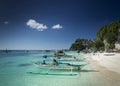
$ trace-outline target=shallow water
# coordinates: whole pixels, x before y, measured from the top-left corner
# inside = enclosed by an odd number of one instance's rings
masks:
[[[76,76],[63,76],[41,75],[37,74],[39,75],[29,74],[25,72],[35,71],[39,72],[43,72],[46,70],[42,70],[38,68],[34,65],[33,66],[32,62],[40,61],[42,56],[47,55],[51,58],[53,57],[54,53],[53,51],[49,52],[37,51],[38,52],[33,51],[27,52],[20,52],[20,54],[17,50],[17,52],[12,51],[14,52],[6,53],[0,53],[0,86],[109,86],[114,82],[109,82],[109,80],[108,80],[99,74],[99,71],[96,70],[91,68],[89,64],[80,71],[81,72],[75,71],[72,72],[79,74]],[[71,52],[65,52],[70,55],[71,54],[79,58],[83,58],[84,56],[83,54],[79,54]],[[58,73],[61,71],[59,70],[55,70],[57,71],[51,70],[48,72],[53,73]],[[66,71],[62,70],[61,73],[68,73],[71,71]]]

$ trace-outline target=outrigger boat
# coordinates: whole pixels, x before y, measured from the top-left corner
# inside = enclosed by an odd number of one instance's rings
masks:
[[[74,69],[79,70],[85,66],[89,64],[90,63],[81,63],[83,64],[78,63],[66,62],[58,62],[58,64],[57,65],[53,65],[52,63],[43,64],[41,63],[39,64],[35,62],[33,62],[34,64],[38,66],[38,68],[43,69],[49,69],[47,68],[56,69],[60,69],[58,70],[62,69],[60,70],[64,69],[62,70],[67,69],[71,69],[72,66],[73,71]]]
[[[45,61],[47,60],[43,60],[43,62],[31,62],[36,65],[37,65],[37,67],[44,70],[44,69],[48,71],[44,72],[26,72],[30,74],[36,74],[47,75],[51,75],[66,76],[74,76],[78,74],[72,72],[75,70],[78,70],[79,71],[85,66],[89,64],[88,62],[84,63],[80,63],[80,62],[74,60],[74,58],[72,63],[72,60],[67,60],[69,61],[65,60],[66,61],[60,60],[56,60],[54,57],[53,61],[48,61],[47,59],[48,62]],[[49,73],[50,70],[68,70],[72,71],[68,74],[64,74],[56,73],[58,74],[54,73],[56,74],[52,73]],[[46,56],[45,58],[47,58]]]
[[[29,74],[34,74],[47,75],[52,75],[65,76],[76,76],[77,74],[78,73],[73,73],[74,70],[80,71],[82,68],[88,64],[90,63],[82,64],[75,64],[63,63],[59,63],[59,66],[54,66],[46,64],[48,65],[39,65],[37,64],[41,70],[42,69],[47,70],[44,72],[26,72]],[[70,70],[70,73],[66,73],[68,74],[64,73],[66,74],[60,73],[52,73],[48,72],[51,70],[61,70],[59,71],[64,70]]]
[[[58,74],[54,73],[56,74],[52,73],[48,73],[36,72],[26,72],[29,74],[34,74],[47,75],[51,75],[64,76],[76,76],[78,74],[72,74],[74,73],[68,74]]]

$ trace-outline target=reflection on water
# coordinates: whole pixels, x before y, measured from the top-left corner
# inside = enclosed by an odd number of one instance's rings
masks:
[[[19,64],[18,67],[30,66],[33,64],[30,63],[27,63],[23,64]]]

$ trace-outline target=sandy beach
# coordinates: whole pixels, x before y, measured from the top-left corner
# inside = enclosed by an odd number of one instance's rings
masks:
[[[116,53],[92,53],[87,55],[87,60],[90,61],[91,64],[90,65],[92,68],[93,69],[100,71],[98,73],[104,78],[102,79],[106,79],[108,82],[109,83],[104,86],[120,86],[120,66],[119,68],[120,61],[119,63],[120,59],[120,54]]]

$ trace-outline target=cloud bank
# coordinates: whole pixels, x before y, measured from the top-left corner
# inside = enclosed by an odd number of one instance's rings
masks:
[[[62,29],[64,27],[59,24],[55,24],[57,25],[53,25],[52,28],[53,29]]]
[[[29,19],[26,24],[28,26],[33,29],[35,29],[39,31],[43,31],[48,28],[46,25],[39,23],[32,19]]]

